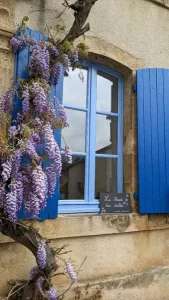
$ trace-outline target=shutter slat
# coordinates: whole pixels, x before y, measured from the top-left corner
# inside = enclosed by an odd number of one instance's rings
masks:
[[[140,213],[169,213],[169,177],[167,173],[169,169],[169,135],[168,131],[169,127],[169,70],[165,69],[144,69],[137,71],[137,106],[138,140],[138,167],[139,197],[139,209]]]
[[[169,211],[169,200],[168,202],[169,196],[169,71],[165,69],[163,70],[164,74],[164,114],[165,132],[165,142],[166,160],[166,178],[167,186],[166,190],[167,196],[166,201],[166,205]]]
[[[163,70],[158,68],[157,73],[157,98],[158,118],[158,132],[159,144],[158,142],[159,148],[159,179],[160,189],[159,187],[160,195],[160,204],[161,212],[164,212],[166,208],[166,196],[167,198],[166,191],[166,162],[165,155],[166,157],[165,144],[165,137],[164,118],[164,94],[163,75]]]
[[[150,69],[150,94],[151,100],[150,98],[151,106],[151,120],[152,140],[152,144],[151,148],[152,154],[152,167],[150,165],[150,168],[152,168],[152,175],[153,174],[152,178],[153,182],[152,196],[151,203],[153,200],[153,212],[156,211],[161,211],[160,208],[160,199],[159,186],[160,188],[159,181],[159,175],[157,171],[156,173],[157,168],[159,171],[159,152],[158,131],[158,116],[157,99],[156,94],[157,96],[157,76],[156,71],[153,70],[155,69]]]
[[[144,176],[145,176],[145,157],[144,152],[145,144],[145,140],[144,135],[145,137],[144,130],[144,108],[143,93],[144,89],[143,80],[143,74],[142,70],[141,70],[137,72],[137,101],[138,129],[138,155],[139,157],[138,162],[139,178],[138,176],[139,195],[139,199],[142,199],[142,204],[140,208],[141,213],[145,211],[146,209],[146,201],[145,196],[146,192]]]
[[[144,153],[145,173],[145,188],[146,192],[145,196],[146,206],[146,210],[151,211],[153,210],[152,183],[153,185],[152,176],[152,153],[151,149],[152,143],[151,120],[151,101],[147,101],[147,99],[150,99],[150,81],[149,70],[145,70],[143,73],[144,99],[143,98],[144,104],[144,116],[143,120],[144,132],[144,141],[145,139],[144,148]],[[145,115],[146,113],[146,117],[145,119]]]

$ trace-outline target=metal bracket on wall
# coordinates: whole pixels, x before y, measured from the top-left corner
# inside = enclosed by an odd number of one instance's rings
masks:
[[[139,200],[138,197],[139,199],[138,195],[138,192],[134,192],[133,195],[134,200]]]
[[[137,88],[136,82],[135,84],[133,84],[132,88],[133,92],[136,92]]]

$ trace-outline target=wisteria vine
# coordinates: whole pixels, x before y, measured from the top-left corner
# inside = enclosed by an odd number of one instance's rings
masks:
[[[37,219],[39,216],[40,210],[45,208],[48,195],[52,196],[55,190],[57,178],[61,176],[62,166],[61,152],[57,143],[54,137],[54,130],[58,129],[62,129],[68,125],[67,118],[64,108],[56,98],[50,99],[50,91],[51,85],[56,85],[59,81],[62,71],[69,71],[70,67],[75,68],[78,64],[78,49],[74,49],[70,43],[66,42],[62,46],[57,46],[54,42],[41,40],[40,42],[36,42],[34,38],[25,36],[25,34],[21,32],[20,36],[12,36],[11,43],[14,52],[16,53],[24,47],[28,47],[30,52],[29,67],[29,79],[21,79],[8,91],[4,95],[0,97],[0,121],[13,119],[7,125],[6,132],[0,134],[0,207],[4,212],[9,220],[14,223],[17,221],[19,209],[23,206],[30,217]],[[46,244],[42,239],[39,243],[37,251],[37,266],[32,269],[30,275],[30,280],[37,278],[36,283],[37,289],[44,294],[43,288],[45,280],[43,276],[43,271],[46,265]],[[45,297],[51,300],[57,299],[57,292],[52,286],[47,290],[45,290]],[[77,282],[77,276],[71,265],[67,262],[66,267],[66,271],[72,281]],[[17,117],[12,119],[14,109],[14,97],[17,97],[21,102],[21,110],[17,112]],[[71,148],[65,144],[65,158],[68,163],[72,163]],[[48,161],[47,168],[45,166]]]
[[[22,204],[28,214],[33,218],[38,218],[40,212],[46,205],[46,200],[48,195],[53,195],[56,185],[57,178],[61,175],[62,167],[61,153],[53,133],[57,128],[62,129],[68,125],[67,118],[64,108],[56,99],[50,99],[50,84],[56,85],[58,83],[63,67],[67,72],[71,66],[75,67],[78,63],[78,53],[77,49],[73,49],[67,44],[60,49],[51,42],[47,42],[43,40],[36,42],[33,37],[26,37],[25,35],[15,36],[10,40],[15,53],[25,47],[31,47],[31,53],[29,61],[29,79],[20,81],[0,98],[0,112],[1,118],[5,115],[12,115],[13,107],[13,99],[16,94],[22,103],[22,110],[18,112],[16,120],[13,120],[12,124],[9,128],[5,140],[1,134],[0,145],[0,165],[2,177],[0,181],[1,201],[1,206],[5,211],[12,222],[16,222],[19,210]],[[66,145],[65,150],[65,157],[68,163],[71,163],[71,152],[70,147]],[[46,159],[48,162],[48,167],[44,167]]]

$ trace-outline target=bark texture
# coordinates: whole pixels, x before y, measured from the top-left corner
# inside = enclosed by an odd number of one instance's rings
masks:
[[[14,294],[8,297],[11,300],[17,299],[20,300],[33,299],[31,300],[40,299],[45,299],[42,293],[37,290],[37,286],[36,284],[38,277],[42,276],[47,278],[47,282],[45,282],[43,287],[47,290],[50,289],[50,284],[52,276],[57,269],[57,265],[55,259],[55,251],[49,246],[49,242],[45,240],[46,244],[46,264],[45,269],[32,280],[20,282],[21,283],[15,282],[12,284],[13,288],[12,287],[11,295],[13,292]],[[17,243],[21,244],[30,250],[36,259],[37,255],[38,245],[40,241],[44,240],[37,230],[30,226],[26,226],[22,223],[18,223],[14,224],[1,214],[0,219],[0,232],[16,241]],[[18,292],[14,292],[18,290]]]
[[[73,4],[69,5],[67,0],[65,0],[64,4],[63,5],[73,10],[74,12],[74,17],[75,19],[72,26],[62,42],[61,43],[65,41],[73,42],[74,40],[85,33],[90,30],[90,26],[88,22],[85,26],[86,21],[93,6],[98,0],[78,0]]]

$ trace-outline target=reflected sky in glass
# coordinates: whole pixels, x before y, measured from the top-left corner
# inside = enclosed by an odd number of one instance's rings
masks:
[[[85,142],[86,122],[86,112],[78,111],[69,109],[65,109],[67,115],[69,127],[63,129],[62,132],[63,137],[61,143],[61,149],[64,149],[64,139],[69,146],[70,146],[72,151],[77,152],[85,152]]]
[[[68,73],[68,77],[64,77],[63,96],[63,104],[66,105],[85,107],[86,107],[86,103],[87,83],[87,70],[81,69],[75,69],[73,72],[71,67],[70,70]],[[83,77],[83,82],[82,80]]]
[[[100,154],[117,154],[117,136],[118,124],[118,120],[116,117],[112,117],[105,115],[101,115],[97,114],[96,119],[96,151]]]
[[[118,80],[110,75],[100,71],[98,71],[97,76],[97,110],[109,112],[117,112],[118,110]]]

